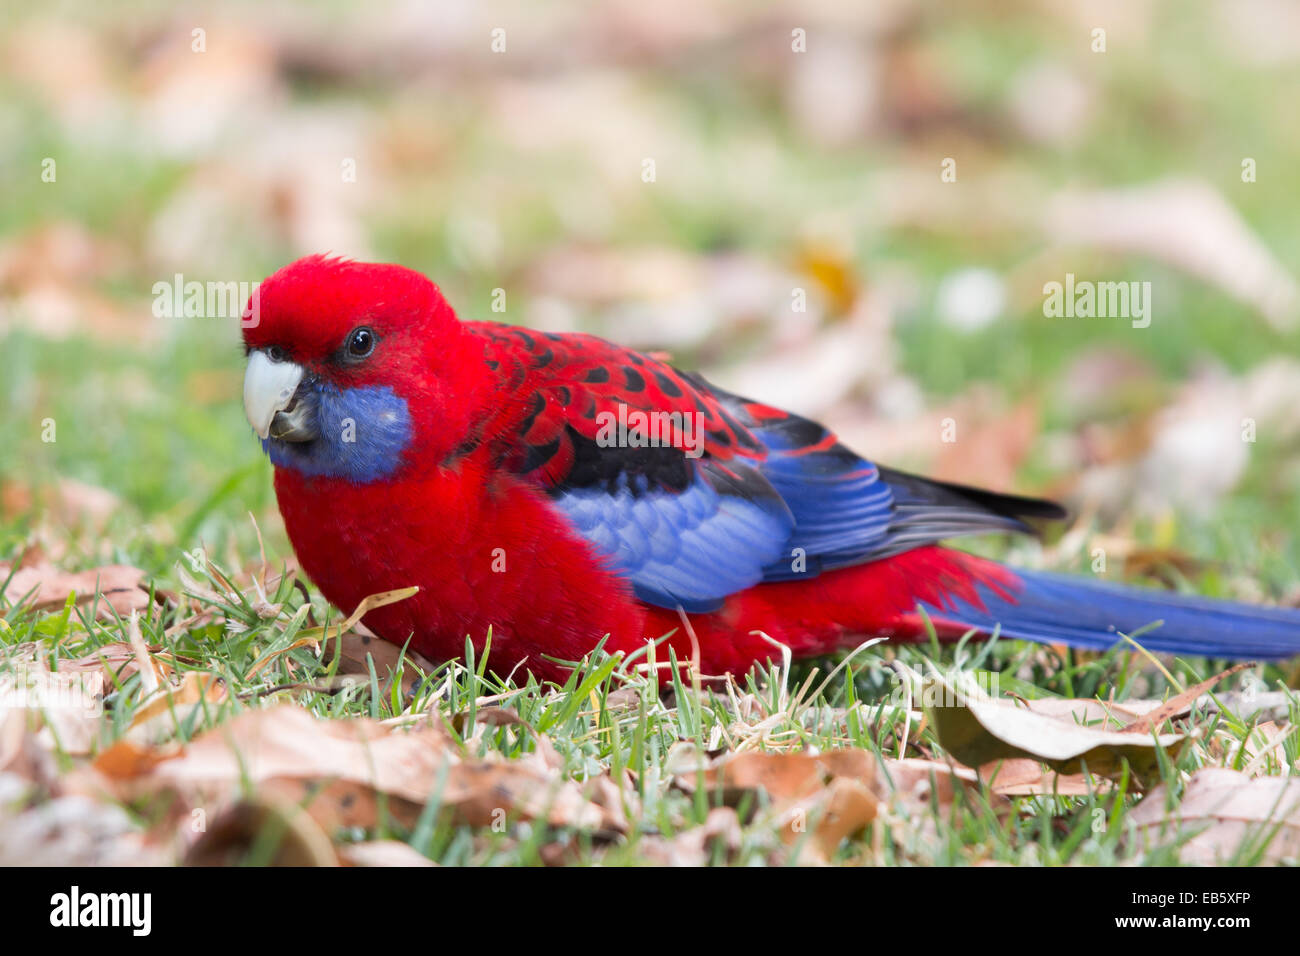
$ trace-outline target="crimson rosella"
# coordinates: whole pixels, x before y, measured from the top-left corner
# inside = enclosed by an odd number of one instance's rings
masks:
[[[937,543],[963,534],[1030,531],[1029,520],[1064,516],[1053,503],[925,479],[870,463],[812,420],[721,390],[698,375],[590,335],[545,333],[489,322],[460,321],[432,281],[406,268],[313,256],[288,265],[261,284],[257,322],[246,322],[245,410],[274,466],[278,505],[301,566],[331,602],[347,612],[373,592],[419,585],[416,596],[369,612],[363,620],[377,635],[443,661],[463,653],[467,635],[480,649],[490,631],[493,669],[520,664],[553,680],[605,638],[607,650],[630,652],[666,635],[679,661],[696,659],[705,675],[742,672],[778,652],[764,634],[801,656],[825,654],[877,635],[903,640],[924,639],[927,617],[942,639],[975,632],[1100,650],[1157,621],[1138,640],[1151,651],[1235,658],[1277,658],[1300,652],[1300,611],[1230,603],[1009,567]]]

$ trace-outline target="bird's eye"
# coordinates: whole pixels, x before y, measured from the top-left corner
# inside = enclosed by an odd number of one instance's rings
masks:
[[[366,327],[361,327],[352,331],[348,339],[346,347],[348,357],[354,359],[361,359],[369,356],[374,350],[377,339],[372,330]]]
[[[271,361],[277,363],[287,360],[287,354],[283,348],[277,345],[272,345],[267,350],[267,354]]]

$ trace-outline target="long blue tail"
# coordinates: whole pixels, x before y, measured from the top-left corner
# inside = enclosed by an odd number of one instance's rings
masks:
[[[985,605],[983,610],[968,602],[957,600],[951,608],[926,608],[938,620],[988,632],[998,625],[1003,636],[1045,643],[1060,643],[1079,648],[1106,650],[1123,640],[1121,635],[1132,635],[1145,649],[1157,653],[1237,659],[1278,659],[1300,654],[1300,609],[1258,606],[1126,586],[1086,578],[1018,569],[1010,569],[1024,585],[1007,599],[984,584],[977,587]]]

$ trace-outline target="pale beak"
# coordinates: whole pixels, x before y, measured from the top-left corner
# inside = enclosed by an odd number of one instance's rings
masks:
[[[274,363],[262,349],[250,352],[244,381],[243,398],[247,418],[259,437],[266,440],[270,432],[273,419],[280,412],[290,406],[304,374],[302,366],[286,361]]]

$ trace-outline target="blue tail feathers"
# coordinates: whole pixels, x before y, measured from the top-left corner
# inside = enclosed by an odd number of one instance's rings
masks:
[[[983,585],[978,588],[985,605],[984,610],[966,601],[956,601],[950,609],[926,608],[934,617],[987,632],[997,625],[1002,636],[1104,651],[1123,640],[1122,635],[1136,635],[1135,640],[1150,652],[1236,659],[1278,659],[1300,654],[1300,609],[1257,606],[1016,568],[1014,572],[1024,585],[1008,600]]]

